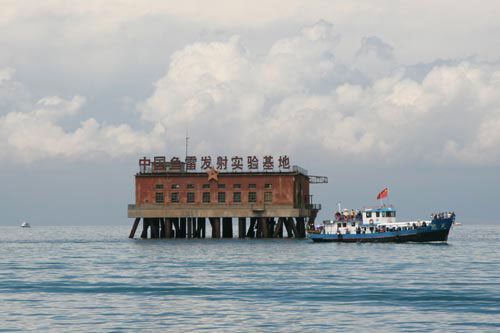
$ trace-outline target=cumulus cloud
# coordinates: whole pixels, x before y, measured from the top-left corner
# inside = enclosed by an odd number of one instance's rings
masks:
[[[66,117],[72,117],[78,114],[85,103],[85,97],[75,96],[70,99],[64,99],[57,96],[49,96],[40,99],[28,109],[28,102],[15,100],[29,110],[6,112],[0,119],[0,159],[30,162],[38,159],[50,157],[63,157],[79,159],[97,156],[107,156],[114,157],[122,155],[146,152],[164,149],[164,129],[160,124],[149,133],[135,131],[128,125],[112,125],[100,124],[93,118],[83,120],[78,128],[73,131],[67,131],[57,122]],[[12,76],[4,75],[0,83],[0,96],[16,87],[23,87],[20,83],[12,80]],[[1,74],[7,71],[0,71]]]
[[[138,110],[143,121],[154,129],[148,133],[132,129],[129,125],[111,125],[99,123],[96,119],[83,117],[79,127],[69,132],[62,124],[66,118],[81,117],[86,98],[78,96],[67,99],[56,96],[48,96],[34,100],[22,85],[13,79],[14,71],[9,69],[0,70],[0,157],[27,160],[56,156],[75,158],[100,154],[112,156],[162,151],[167,141],[170,147],[183,147],[186,127],[191,134],[191,151],[199,153],[239,152],[263,154],[281,152],[297,154],[306,151],[315,151],[354,161],[459,163],[500,164],[500,65],[471,59],[433,62],[429,64],[406,65],[398,61],[398,50],[380,37],[370,36],[361,39],[352,59],[347,60],[337,56],[341,35],[333,24],[323,20],[304,28],[289,37],[275,40],[264,52],[255,53],[238,35],[222,41],[192,43],[172,54],[166,72],[154,85],[151,96],[139,104]]]
[[[361,45],[356,54],[352,66],[362,74],[370,79],[376,78],[391,74],[397,66],[392,46],[375,36],[371,36],[362,38]]]
[[[144,120],[161,123],[168,129],[169,141],[179,145],[185,133],[177,129],[189,126],[191,132],[197,133],[198,149],[217,151],[250,151],[265,153],[285,150],[290,152],[318,149],[333,155],[357,160],[427,162],[500,163],[499,125],[500,113],[500,65],[470,61],[458,61],[454,64],[430,66],[417,81],[412,66],[397,65],[394,48],[380,38],[370,37],[363,39],[354,61],[344,63],[335,58],[339,36],[331,23],[321,21],[303,29],[298,35],[276,41],[264,55],[253,54],[236,36],[225,42],[195,43],[173,54],[166,75],[156,82],[154,93],[139,108]]]

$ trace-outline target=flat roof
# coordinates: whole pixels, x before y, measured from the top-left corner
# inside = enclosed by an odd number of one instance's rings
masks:
[[[308,177],[308,176],[302,173],[294,171],[283,171],[279,172],[273,171],[265,172],[261,171],[253,172],[248,172],[219,172],[219,176],[223,177],[224,176],[269,176],[292,175],[302,175]],[[144,177],[151,176],[194,176],[198,177],[200,176],[207,177],[207,172],[154,172],[142,173],[138,172],[140,173],[136,173],[136,176]]]

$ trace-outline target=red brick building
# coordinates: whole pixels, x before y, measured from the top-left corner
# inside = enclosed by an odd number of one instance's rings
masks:
[[[144,227],[142,237],[146,238],[148,229],[151,226],[151,238],[190,237],[205,237],[205,222],[208,217],[212,231],[212,237],[219,238],[222,218],[223,237],[232,237],[232,218],[239,218],[239,237],[283,237],[283,225],[289,236],[300,238],[305,236],[305,223],[312,223],[321,206],[313,204],[310,192],[310,183],[327,183],[326,177],[308,176],[306,171],[296,166],[286,171],[218,172],[213,167],[205,172],[187,172],[183,163],[174,168],[167,161],[164,168],[144,167],[135,177],[136,199],[135,205],[129,205],[128,214],[130,218],[136,218],[131,236],[133,237],[139,220],[144,218]],[[250,219],[250,228],[246,228],[247,219]]]

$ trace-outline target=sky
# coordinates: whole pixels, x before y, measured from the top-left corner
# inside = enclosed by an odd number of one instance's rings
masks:
[[[195,156],[245,155],[290,155],[291,163],[309,170],[309,174],[329,177],[329,184],[312,185],[314,201],[323,205],[318,220],[331,218],[338,202],[351,209],[377,204],[376,195],[384,188],[389,187],[389,200],[398,210],[400,219],[423,219],[438,211],[456,211],[457,219],[465,223],[498,223],[495,207],[500,196],[500,8],[498,1],[430,1],[313,1],[278,0],[256,1],[92,1],[22,1],[0,0],[0,185],[0,225],[17,225],[24,219],[35,225],[131,225],[126,205],[134,202],[134,177],[141,156],[184,156],[186,132],[190,138],[189,152]]]

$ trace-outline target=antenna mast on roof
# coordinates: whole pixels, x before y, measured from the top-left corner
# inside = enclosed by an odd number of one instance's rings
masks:
[[[188,134],[188,130],[186,127],[186,137],[185,141],[186,139],[185,148],[185,155],[187,159],[188,153],[188,144],[189,138]]]

